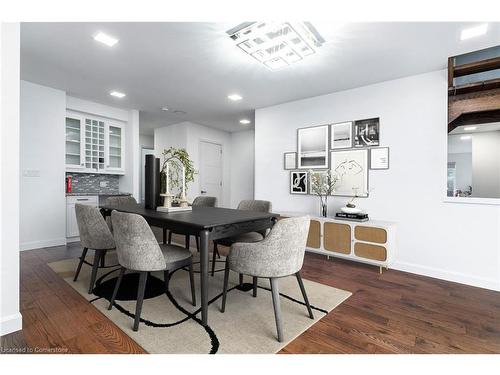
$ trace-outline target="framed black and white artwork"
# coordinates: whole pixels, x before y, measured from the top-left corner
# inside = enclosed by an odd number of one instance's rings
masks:
[[[343,149],[352,147],[352,122],[344,122],[330,125],[331,133],[330,131],[331,136],[331,140],[330,149]]]
[[[389,169],[389,147],[381,147],[377,148],[374,148],[370,149],[370,169],[375,170],[382,170]]]
[[[307,194],[308,180],[308,172],[304,171],[293,171],[291,172],[290,173],[290,194]]]
[[[284,169],[286,170],[290,170],[297,169],[297,153],[295,152],[288,152],[284,153]]]
[[[333,195],[340,196],[350,196],[367,197],[369,192],[368,187],[368,149],[359,150],[351,149],[353,150],[335,151],[331,151],[331,172],[336,174],[338,178],[338,182],[335,188]]]
[[[312,169],[317,168],[328,168],[328,151],[329,139],[328,134],[329,128],[328,124],[323,126],[320,126],[298,129],[297,134],[298,147],[297,150],[297,160],[298,164],[297,168],[301,169],[302,168]]]
[[[354,147],[374,147],[379,146],[380,142],[380,137],[379,118],[373,118],[371,119],[359,120],[354,122]]]

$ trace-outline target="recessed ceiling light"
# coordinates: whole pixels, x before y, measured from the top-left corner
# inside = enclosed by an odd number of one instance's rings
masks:
[[[164,111],[169,111],[169,108],[167,107],[162,107],[161,110]]]
[[[250,124],[251,122],[250,120],[246,119],[241,119],[239,122],[242,124]]]
[[[116,91],[112,91],[111,90],[110,95],[118,98],[122,98],[126,96],[126,94]]]
[[[467,131],[472,131],[477,129],[477,127],[475,126],[467,126],[469,127],[464,127],[464,130]]]
[[[470,28],[462,30],[461,35],[461,40],[464,40],[479,36],[486,34],[488,26],[488,24],[484,24]]]
[[[232,94],[227,96],[228,98],[229,99],[233,101],[237,101],[242,100],[242,96],[241,96],[237,94]]]
[[[226,32],[239,48],[251,56],[271,70],[278,70],[286,67],[316,53],[317,49],[323,45],[325,40],[309,22],[246,22]]]
[[[94,40],[95,40],[104,44],[110,47],[114,46],[119,40],[113,37],[101,32],[99,32],[94,36]]]
[[[469,135],[464,135],[466,136],[461,136],[460,139],[463,140],[470,140],[472,137]]]

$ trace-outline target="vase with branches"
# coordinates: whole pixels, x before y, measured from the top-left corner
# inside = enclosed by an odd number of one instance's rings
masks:
[[[170,189],[179,188],[179,193],[176,198],[182,201],[186,199],[188,184],[194,181],[195,170],[193,161],[190,159],[189,154],[184,148],[177,148],[171,147],[162,151],[163,160],[160,175],[161,191],[167,194],[170,194]]]
[[[330,170],[320,172],[309,170],[311,193],[317,195],[320,199],[320,213],[322,217],[327,217],[328,213],[328,196],[332,195],[339,180],[338,176]]]

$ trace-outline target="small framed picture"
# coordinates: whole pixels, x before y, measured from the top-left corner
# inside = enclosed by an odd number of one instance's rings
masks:
[[[330,125],[331,133],[331,140],[330,149],[337,149],[352,148],[352,122],[344,122]]]
[[[360,120],[354,122],[354,147],[358,148],[365,147],[374,147],[379,146],[380,142],[379,118],[374,118],[370,119]]]
[[[375,170],[382,170],[389,169],[389,147],[381,147],[377,148],[374,148],[370,149],[370,169]]]
[[[308,172],[304,171],[293,171],[291,172],[290,173],[290,194],[301,194],[306,195],[307,193],[308,181]]]
[[[327,182],[328,174],[328,170],[315,170],[310,172],[309,173],[308,178],[309,182],[308,187],[308,194],[313,195],[317,195],[318,191],[316,190],[321,189],[325,189],[321,186]]]
[[[328,158],[329,136],[329,128],[328,124],[323,126],[319,126],[297,129],[297,143],[298,141],[297,150],[297,168],[301,169],[328,168]]]
[[[297,153],[295,152],[288,152],[284,153],[284,169],[286,170],[290,170],[297,169]]]

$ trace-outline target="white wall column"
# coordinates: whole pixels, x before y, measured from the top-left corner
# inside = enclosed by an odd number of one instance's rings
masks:
[[[1,61],[0,71],[1,93],[0,116],[1,120],[0,137],[0,242],[0,336],[22,329],[22,319],[19,309],[19,179],[19,154],[20,116],[19,112],[20,90],[20,23],[2,23],[0,29]]]

